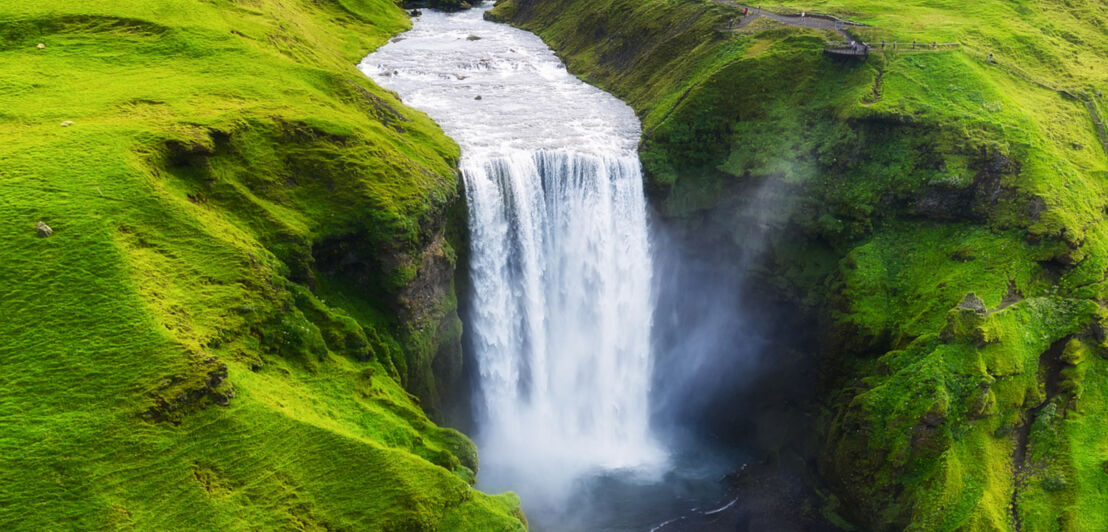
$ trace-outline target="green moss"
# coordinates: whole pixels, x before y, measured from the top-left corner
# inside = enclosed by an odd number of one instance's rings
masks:
[[[519,530],[523,527],[515,497],[482,495],[471,487],[477,463],[473,444],[458,432],[436,427],[399,382],[424,358],[423,332],[395,310],[458,197],[455,166],[459,150],[433,123],[363,77],[353,65],[360,57],[410,25],[401,9],[386,0],[208,2],[130,0],[78,2],[7,2],[0,9],[0,237],[0,339],[0,379],[6,391],[0,399],[0,521],[6,529],[228,529]],[[447,294],[422,311],[431,330],[452,328],[453,296]],[[363,252],[356,279],[330,262],[336,241]],[[53,237],[38,238],[33,227],[41,219],[54,229]]]
[[[1051,2],[1030,7],[1017,2],[949,3],[852,0],[784,1],[767,9],[832,12],[872,25],[856,31],[867,41],[961,42],[962,47],[940,52],[874,51],[865,62],[830,58],[821,52],[831,33],[790,27],[762,19],[736,32],[721,31],[737,11],[717,2],[503,0],[492,15],[537,32],[564,58],[570,71],[628,101],[644,121],[640,152],[654,203],[670,223],[721,233],[738,254],[753,253],[761,257],[753,273],[829,325],[824,341],[830,421],[820,468],[842,502],[834,511],[864,527],[926,530],[1095,529],[1104,525],[1104,428],[1079,411],[1100,411],[1107,398],[1097,377],[1105,340],[1102,318],[1108,255],[1104,226],[1108,161],[1084,104],[1050,87],[1094,94],[1108,89],[1107,39],[1098,29],[1108,22],[1095,1]],[[960,308],[970,293],[982,303]]]

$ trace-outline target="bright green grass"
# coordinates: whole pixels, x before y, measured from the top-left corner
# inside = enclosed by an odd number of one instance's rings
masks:
[[[767,9],[784,12],[807,10],[835,14],[873,26],[858,32],[864,39],[875,42],[885,39],[889,42],[957,42],[985,53],[993,52],[1000,63],[1014,65],[1042,79],[1066,87],[1105,90],[1108,86],[1108,57],[1104,53],[1108,15],[1103,8],[1103,3],[1096,0],[987,1],[970,4],[954,0],[925,1],[861,0],[785,0],[763,5]]]
[[[514,495],[490,497],[471,488],[477,455],[463,435],[433,425],[398,380],[420,389],[418,367],[405,372],[437,345],[439,323],[456,324],[453,295],[409,322],[396,318],[390,298],[419,274],[419,258],[457,195],[454,167],[458,149],[424,116],[410,110],[360,75],[353,63],[409,24],[403,12],[386,0],[288,1],[0,1],[0,344],[0,528],[15,529],[225,530],[230,529],[517,530],[523,528]],[[356,283],[333,280],[313,262],[313,250],[335,237],[350,237],[379,258],[400,257]],[[224,363],[229,377],[209,394],[204,387],[211,373]],[[309,290],[311,284],[340,295],[330,307]],[[181,408],[161,410],[161,423],[142,417],[161,401]],[[55,229],[52,238],[36,238],[33,224],[41,219]],[[234,390],[227,407],[211,403]]]
[[[735,33],[717,31],[737,12],[714,2],[667,0],[538,1],[506,0],[493,13],[540,34],[579,76],[626,99],[642,117],[646,133],[640,151],[653,195],[670,222],[724,231],[739,249],[769,249],[756,272],[830,324],[827,344],[830,421],[821,467],[849,519],[865,528],[946,530],[1100,530],[1108,517],[1108,429],[1095,417],[1107,408],[1102,318],[1108,255],[1106,224],[1108,161],[1084,104],[1041,84],[1087,94],[1104,107],[1096,91],[1108,91],[1108,16],[1099,1],[898,2],[877,0],[790,0],[765,6],[776,11],[829,11],[873,25],[857,32],[869,41],[961,42],[961,49],[929,53],[874,52],[866,62],[836,60],[821,54],[825,40],[840,38],[829,32],[792,28],[762,19]],[[969,292],[980,296],[992,313],[980,319],[953,310]],[[1086,355],[1068,349],[1057,367],[1042,363],[1072,342],[1085,346]],[[750,195],[762,199],[755,213],[736,211]],[[774,228],[766,242],[751,225]],[[1045,382],[1062,382],[1049,402]],[[1018,472],[1013,465],[1021,451],[1027,456]],[[991,50],[999,63],[983,60]]]

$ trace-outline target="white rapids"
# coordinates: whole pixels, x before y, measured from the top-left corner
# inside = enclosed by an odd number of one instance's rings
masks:
[[[651,293],[652,262],[640,165],[636,151],[641,126],[632,110],[619,100],[574,78],[539,38],[527,32],[483,20],[484,8],[453,14],[427,11],[415,20],[414,27],[364,59],[359,68],[383,86],[397,92],[408,105],[428,113],[462,148],[461,166],[469,212],[471,293],[469,328],[479,372],[479,441],[483,459],[480,481],[484,489],[515,489],[525,497],[541,497],[549,504],[566,493],[581,475],[607,470],[654,471],[666,458],[650,432],[648,398],[651,376],[650,335],[654,302]]]

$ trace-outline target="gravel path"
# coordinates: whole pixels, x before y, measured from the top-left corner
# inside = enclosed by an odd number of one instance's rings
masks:
[[[847,41],[858,40],[844,28],[851,26],[865,26],[862,24],[822,14],[815,14],[806,16],[792,15],[782,15],[730,0],[714,0],[718,3],[740,9],[746,8],[749,12],[745,17],[741,17],[741,21],[734,25],[731,29],[733,31],[743,28],[759,17],[763,17],[791,26],[827,30],[833,30],[840,34]]]

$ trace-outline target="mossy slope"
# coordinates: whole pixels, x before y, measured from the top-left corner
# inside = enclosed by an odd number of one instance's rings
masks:
[[[477,452],[463,434],[431,424],[411,391],[432,408],[439,399],[432,358],[456,355],[460,329],[451,282],[454,263],[448,213],[457,201],[456,146],[431,122],[364,78],[353,66],[360,56],[409,26],[404,12],[387,0],[274,1],[82,1],[0,2],[0,334],[0,521],[5,529],[220,529],[522,530],[515,496],[488,496],[471,488]],[[55,230],[48,239],[35,236],[39,219]]]
[[[1099,109],[1108,83],[1108,20],[1099,2],[908,2],[852,0],[766,5],[770,10],[835,12],[873,25],[858,32],[870,42],[961,42],[961,48],[935,52],[876,51],[864,63],[822,55],[823,43],[836,35],[759,20],[738,32],[722,31],[738,11],[716,2],[651,0],[503,0],[491,15],[537,32],[563,57],[571,71],[627,100],[643,118],[645,134],[640,150],[655,203],[670,223],[690,227],[701,240],[760,254],[753,273],[808,310],[823,328],[827,406],[821,469],[848,519],[868,529],[965,530],[1100,530],[1108,527],[1108,429],[1098,420],[1108,404],[1102,304],[1108,260],[1106,221],[1108,161],[1085,103],[1043,85],[1084,93]],[[999,63],[986,62],[991,50]]]

